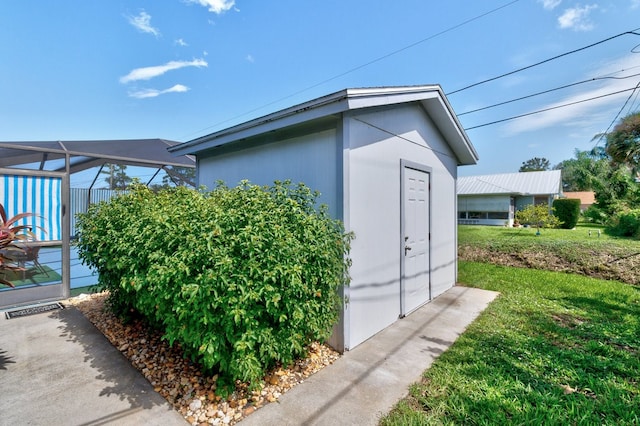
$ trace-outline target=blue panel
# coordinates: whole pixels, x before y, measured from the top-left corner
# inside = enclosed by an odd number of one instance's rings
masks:
[[[35,213],[36,216],[23,219],[18,223],[32,227],[37,239],[41,241],[60,241],[62,237],[61,197],[62,179],[57,177],[47,177],[12,175],[1,175],[0,180],[0,201],[3,205],[9,218],[24,212]]]

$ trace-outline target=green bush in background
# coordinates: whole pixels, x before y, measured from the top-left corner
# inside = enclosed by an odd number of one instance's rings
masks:
[[[628,210],[617,213],[612,219],[611,225],[607,227],[607,232],[615,236],[633,237],[640,240],[640,209],[635,209],[633,210]]]
[[[179,342],[185,351],[208,371],[219,372],[223,385],[231,385],[235,379],[255,383],[276,363],[288,364],[305,353],[305,347],[313,341],[326,339],[337,321],[342,302],[338,293],[340,286],[348,284],[350,235],[346,234],[341,223],[330,218],[325,206],[316,207],[317,194],[301,183],[294,187],[288,182],[277,182],[269,188],[242,182],[237,188],[228,188],[223,185],[208,193],[180,187],[154,192],[143,186],[134,186],[131,191],[108,202],[95,205],[78,218],[80,258],[99,272],[99,283],[110,292],[108,304],[120,316],[136,311],[153,325],[161,328],[170,343]]]
[[[553,200],[553,211],[555,216],[559,219],[561,228],[566,229],[573,229],[577,224],[580,217],[580,207],[581,201],[578,199],[562,198]]]

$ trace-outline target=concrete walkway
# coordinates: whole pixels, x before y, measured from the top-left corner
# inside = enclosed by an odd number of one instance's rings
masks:
[[[87,426],[110,425],[148,425],[185,426],[186,422],[152,387],[148,381],[108,341],[78,310],[71,308],[6,320],[3,312],[0,322],[0,425],[82,425]],[[446,350],[487,305],[496,297],[498,293],[463,287],[455,287],[347,353],[337,361],[280,397],[279,402],[263,407],[242,421],[242,425],[375,425],[381,415],[389,411],[397,401],[406,395],[410,384],[417,381],[437,356]]]
[[[451,289],[424,306],[345,354],[332,365],[323,369],[279,398],[278,403],[272,403],[258,410],[241,422],[242,426],[260,425],[377,425],[380,417],[389,411],[402,398],[407,395],[409,385],[420,380],[422,372],[428,368],[436,358],[448,348],[475,318],[494,300],[499,293],[457,286]]]
[[[0,315],[0,425],[44,425],[51,426],[86,425],[151,425],[184,426],[188,424],[159,394],[154,391],[151,385],[130,363],[78,310],[72,308],[10,319],[5,318],[4,311]]]

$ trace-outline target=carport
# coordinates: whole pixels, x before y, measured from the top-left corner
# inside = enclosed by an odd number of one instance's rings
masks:
[[[195,168],[195,159],[190,156],[176,156],[169,153],[166,149],[179,143],[162,139],[132,139],[123,140],[0,142],[0,198],[9,218],[26,211],[38,215],[20,222],[34,227],[37,239],[29,246],[36,247],[59,247],[61,271],[52,282],[35,282],[14,288],[0,287],[0,309],[10,307],[62,299],[70,295],[70,176],[75,173],[107,164],[118,164],[152,168],[165,171],[175,181],[181,177],[173,171],[174,167]]]

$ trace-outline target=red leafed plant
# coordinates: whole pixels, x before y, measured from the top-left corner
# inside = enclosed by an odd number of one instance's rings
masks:
[[[14,255],[20,255],[26,251],[15,243],[22,241],[27,241],[35,238],[31,227],[27,225],[18,225],[15,223],[27,217],[34,216],[34,213],[21,213],[9,219],[8,219],[3,205],[0,203],[0,272],[9,271],[23,271],[22,267],[11,265],[15,263],[13,259]],[[0,277],[0,285],[5,285],[11,287],[15,287],[12,283],[4,278]]]

